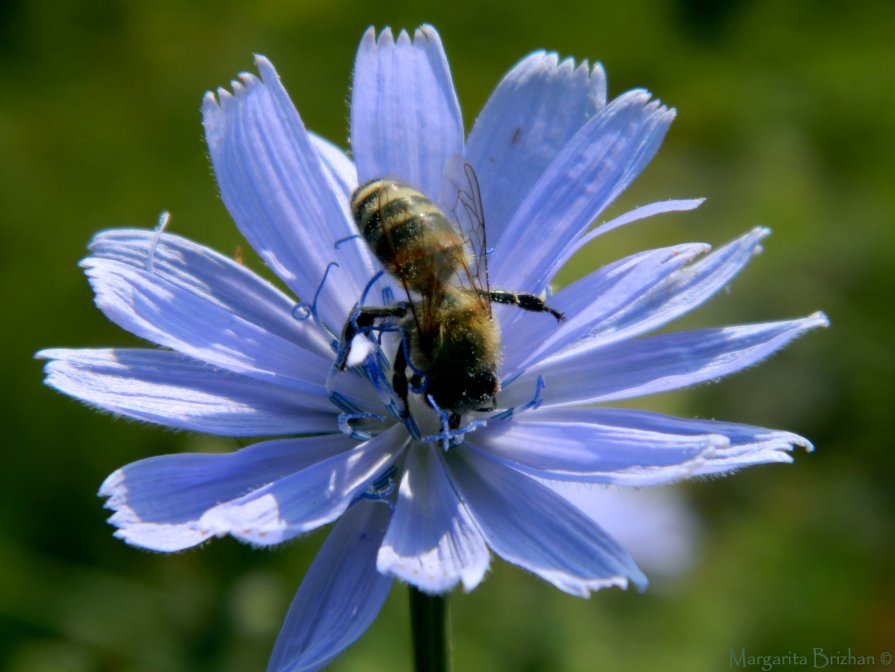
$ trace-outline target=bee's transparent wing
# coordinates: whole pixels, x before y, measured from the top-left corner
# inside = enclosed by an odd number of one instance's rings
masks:
[[[457,154],[453,154],[448,158],[443,175],[441,193],[444,204],[458,225],[467,245],[472,258],[463,260],[462,266],[466,271],[459,279],[460,283],[483,298],[490,308],[490,301],[486,298],[490,288],[488,273],[488,257],[490,253],[487,243],[485,217],[478,180],[473,167]]]

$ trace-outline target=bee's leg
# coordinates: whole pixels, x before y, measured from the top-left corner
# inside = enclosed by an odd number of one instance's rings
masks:
[[[525,310],[536,312],[547,312],[554,316],[559,322],[565,319],[563,314],[547,305],[541,298],[535,295],[527,293],[518,293],[502,290],[490,290],[489,292],[481,291],[480,294],[486,297],[491,302],[504,304],[515,305]]]
[[[341,335],[339,352],[336,363],[336,370],[344,371],[346,364],[351,342],[356,335],[374,326],[377,320],[385,318],[402,318],[407,314],[408,304],[400,303],[392,306],[380,307],[362,307],[355,310],[346,322]]]
[[[405,419],[409,417],[408,382],[406,371],[408,364],[408,351],[410,346],[405,333],[401,332],[402,342],[398,347],[393,366],[392,386],[396,394],[402,403],[402,418]]]

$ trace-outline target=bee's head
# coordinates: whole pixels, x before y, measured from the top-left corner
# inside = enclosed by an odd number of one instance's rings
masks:
[[[427,394],[431,395],[440,408],[456,413],[463,413],[469,411],[487,411],[495,409],[495,398],[500,389],[500,383],[495,373],[487,369],[471,371],[454,371],[446,372],[440,375],[430,375],[426,387]]]

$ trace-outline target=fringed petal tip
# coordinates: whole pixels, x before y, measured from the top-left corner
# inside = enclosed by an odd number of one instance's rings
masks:
[[[805,329],[819,327],[826,328],[830,326],[830,321],[826,314],[822,311],[817,311],[806,318],[805,317],[804,323]]]
[[[275,83],[280,85],[280,79],[272,63],[264,55],[254,54],[254,61],[261,77],[248,71],[239,73],[236,79],[231,80],[229,89],[222,86],[213,91],[207,91],[203,98],[202,107],[203,117],[212,114],[230,104],[235,99],[240,98],[249,93],[258,86],[269,85]]]
[[[261,77],[261,82],[266,85],[273,85],[282,86],[280,78],[273,64],[266,56],[259,54],[254,54],[254,60],[255,64]]]
[[[654,97],[653,93],[645,88],[635,88],[620,95],[614,102],[627,107],[635,107],[639,106],[643,108],[644,112],[643,118],[654,117],[655,121],[665,124],[670,124],[677,114],[676,109],[665,104],[659,99]]]
[[[790,445],[792,449],[799,448],[803,449],[806,453],[810,453],[814,452],[815,448],[812,442],[805,438],[800,436],[794,435],[795,439]]]
[[[462,155],[464,150],[463,122],[446,57],[434,30],[418,29],[413,38],[404,30],[395,37],[387,27],[377,36],[374,29],[369,30],[362,41],[356,57],[351,99],[351,143],[360,182],[388,175],[400,179],[432,197],[437,196],[448,157],[455,154]]]
[[[814,450],[813,444],[803,437],[786,432],[774,432],[765,439],[749,445],[736,445],[719,451],[709,459],[704,461],[694,471],[689,477],[698,480],[731,475],[744,468],[765,464],[789,464],[795,461],[791,451],[801,448],[810,453]]]
[[[490,555],[485,551],[484,562],[468,567],[458,574],[437,573],[421,574],[419,570],[419,563],[416,558],[405,558],[398,556],[390,547],[382,547],[379,551],[377,562],[377,571],[386,576],[390,576],[415,587],[422,592],[431,595],[443,595],[448,593],[460,584],[464,593],[470,593],[483,581],[490,568]]]
[[[116,528],[113,536],[132,546],[160,553],[174,553],[200,545],[211,538],[212,534],[188,523],[170,523],[146,521],[128,504],[128,491],[125,481],[125,474],[123,468],[114,472],[104,481],[99,490],[98,496],[108,498],[103,507],[114,512],[106,522]]]
[[[520,60],[516,67],[524,72],[530,69],[546,71],[553,74],[557,71],[562,71],[567,74],[574,71],[583,73],[587,78],[599,81],[605,81],[605,71],[601,63],[597,62],[591,65],[587,59],[576,61],[574,56],[561,57],[558,52],[541,49],[531,52]]]
[[[332,521],[339,515],[341,511],[328,517],[308,522],[292,523],[279,515],[279,506],[275,497],[269,493],[242,503],[237,507],[225,504],[209,509],[198,519],[197,526],[203,533],[221,538],[229,535],[242,542],[257,548],[276,545],[307,532],[314,528]]]
[[[440,594],[447,592],[460,582],[468,593],[482,581],[490,565],[490,554],[481,533],[472,519],[464,502],[459,498],[451,484],[440,455],[426,446],[417,445],[412,449],[405,463],[403,475],[389,528],[378,554],[377,568],[380,573],[389,575],[416,586],[425,593]]]
[[[377,30],[375,26],[370,26],[365,32],[360,43],[359,51],[364,51],[386,47],[393,47],[395,42],[392,30],[390,26],[386,26],[379,30],[377,35]]]
[[[123,469],[117,469],[104,480],[97,493],[97,497],[106,498],[104,508],[116,511],[126,499],[125,474]]]
[[[559,572],[554,573],[538,572],[541,577],[565,592],[578,597],[589,598],[592,593],[609,588],[618,588],[625,590],[632,586],[641,594],[647,590],[649,582],[645,574],[635,565],[627,569],[627,573],[613,576],[591,579],[583,579],[579,577],[569,576]]]
[[[368,27],[363,36],[360,45],[360,51],[378,48],[388,48],[414,46],[423,46],[429,44],[439,51],[443,52],[443,45],[438,31],[430,24],[423,24],[414,30],[412,40],[407,29],[401,29],[396,40],[391,26],[384,26],[378,33],[375,26]]]
[[[607,101],[607,80],[605,71],[601,63],[597,62],[591,65],[587,59],[577,61],[573,56],[561,57],[558,52],[542,50],[538,50],[521,59],[506,77],[505,81],[515,80],[517,85],[523,85],[531,79],[542,79],[546,81],[565,81],[570,92],[583,85],[588,103],[586,119],[604,107]]]
[[[431,24],[425,23],[415,30],[415,39],[422,38],[435,41],[441,44],[440,36],[437,30]]]

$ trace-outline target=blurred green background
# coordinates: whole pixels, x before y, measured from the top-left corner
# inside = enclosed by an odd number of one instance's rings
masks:
[[[765,250],[722,296],[682,323],[687,327],[789,318],[824,309],[833,327],[808,336],[768,363],[716,384],[643,401],[642,407],[790,429],[813,439],[818,450],[788,466],[764,466],[739,475],[675,488],[692,506],[701,531],[692,568],[676,577],[655,577],[648,593],[605,591],[587,600],[574,599],[498,560],[482,587],[453,599],[455,668],[459,671],[728,670],[731,650],[757,655],[809,654],[813,648],[867,655],[895,650],[892,409],[895,404],[892,330],[895,190],[895,2],[632,0],[624,3],[562,0],[532,5],[486,0],[470,5],[316,0],[280,2],[5,0],[0,7],[0,206],[3,303],[2,409],[7,430],[0,473],[0,668],[18,672],[263,670],[288,602],[324,536],[321,532],[275,551],[254,551],[227,538],[173,557],[142,552],[113,539],[95,490],[106,475],[124,463],[166,451],[234,449],[233,441],[177,433],[103,416],[45,388],[33,352],[42,347],[129,345],[137,341],[103,319],[76,264],[93,232],[108,227],[152,227],[163,208],[172,212],[171,230],[230,253],[241,240],[219,200],[202,139],[199,105],[203,93],[251,67],[254,51],[272,58],[309,128],[346,145],[348,88],[356,44],[367,25],[412,27],[429,20],[441,31],[468,127],[499,78],[520,56],[539,48],[604,62],[612,95],[645,85],[680,112],[659,156],[612,212],[661,198],[709,196],[699,211],[641,222],[600,239],[572,270],[578,273],[635,250],[687,241],[722,244],[760,223],[774,228]],[[397,586],[379,619],[359,643],[331,666],[336,671],[410,669],[406,590]]]

